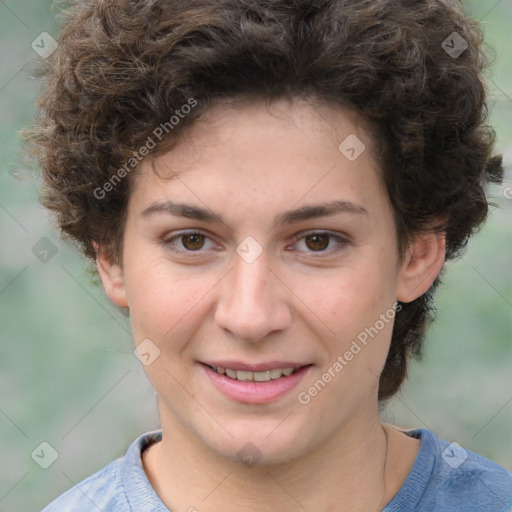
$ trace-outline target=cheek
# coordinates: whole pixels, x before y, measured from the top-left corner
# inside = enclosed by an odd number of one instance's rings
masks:
[[[392,281],[389,277],[391,272],[386,273],[377,265],[364,264],[341,270],[336,277],[332,276],[315,289],[315,309],[334,335],[324,338],[329,355],[328,360],[329,364],[336,360],[337,356],[345,354],[348,349],[357,352],[356,359],[344,373],[354,375],[365,368],[371,368],[374,374],[379,373],[386,356],[392,331],[394,314],[392,307],[395,300]],[[389,314],[382,322],[380,315]]]
[[[182,329],[187,322],[198,314],[199,309],[196,307],[211,287],[210,279],[203,277],[191,278],[190,276],[184,277],[176,272],[172,272],[168,264],[148,261],[142,266],[131,266],[137,269],[136,272],[129,273],[126,284],[128,301],[134,334],[136,340],[147,338],[164,341],[174,334],[176,328]]]
[[[372,319],[385,311],[393,302],[393,290],[388,280],[378,273],[373,273],[369,268],[352,268],[347,271],[341,271],[339,275],[325,281],[322,287],[315,290],[315,301],[319,310],[327,313],[332,324],[343,324],[358,323],[358,321]]]

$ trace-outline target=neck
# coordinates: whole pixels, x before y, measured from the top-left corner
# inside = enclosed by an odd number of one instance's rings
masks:
[[[303,509],[309,512],[380,511],[403,482],[390,481],[390,474],[388,436],[377,415],[372,418],[366,417],[348,424],[315,451],[285,464],[247,467],[224,458],[209,450],[177,422],[162,420],[163,440],[147,452],[144,457],[144,465],[150,481],[163,502],[170,510],[210,512],[221,510],[225,512],[268,512],[276,510],[291,512]]]

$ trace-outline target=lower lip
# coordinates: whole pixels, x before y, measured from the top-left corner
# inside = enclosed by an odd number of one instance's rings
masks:
[[[218,389],[226,396],[238,402],[252,404],[266,404],[277,400],[288,393],[299,384],[311,368],[311,365],[307,366],[301,368],[291,375],[268,381],[263,382],[247,381],[239,381],[218,373],[205,364],[200,364],[204,371]]]

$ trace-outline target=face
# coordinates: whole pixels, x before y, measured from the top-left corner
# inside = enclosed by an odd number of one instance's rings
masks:
[[[395,300],[408,300],[413,287],[417,297],[431,285],[429,279],[418,288],[410,257],[399,264],[393,213],[368,134],[357,116],[345,110],[311,106],[305,102],[280,100],[269,106],[253,102],[233,108],[217,105],[174,149],[154,160],[155,173],[146,161],[132,184],[125,225],[122,266],[98,259],[99,269],[108,295],[119,305],[129,307],[135,341],[140,347],[145,370],[158,395],[162,425],[182,430],[211,452],[233,459],[252,442],[267,463],[285,462],[314,451],[350,425],[362,425],[378,415],[378,378],[384,365],[391,338]]]

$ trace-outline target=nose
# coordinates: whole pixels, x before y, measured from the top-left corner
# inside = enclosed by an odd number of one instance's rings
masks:
[[[234,266],[221,283],[217,307],[215,313],[215,322],[222,329],[229,332],[236,338],[241,340],[255,342],[263,339],[271,333],[284,330],[290,325],[292,317],[286,294],[286,289],[267,266],[267,261],[263,254],[254,262],[248,263],[235,254]]]

